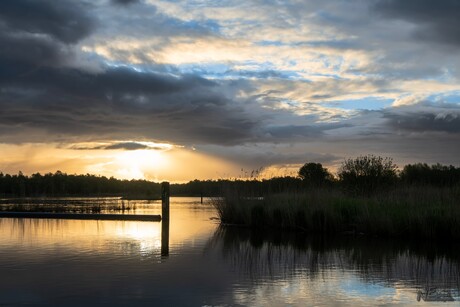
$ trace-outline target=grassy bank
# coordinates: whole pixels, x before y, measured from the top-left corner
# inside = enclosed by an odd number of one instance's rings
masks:
[[[450,240],[460,238],[460,188],[412,187],[394,188],[389,192],[367,197],[347,196],[337,189],[314,189],[307,191],[268,195],[263,198],[254,198],[243,196],[237,191],[228,191],[223,198],[214,199],[214,203],[223,224],[233,224],[257,228],[292,229],[315,233],[341,233],[375,235],[385,237],[406,237],[424,239]]]

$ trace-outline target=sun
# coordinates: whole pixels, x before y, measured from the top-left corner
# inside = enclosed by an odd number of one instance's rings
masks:
[[[117,174],[120,178],[135,179],[155,179],[149,177],[156,177],[156,175],[169,167],[169,160],[166,153],[160,150],[137,150],[133,151],[125,151],[116,153],[113,165],[117,170]]]

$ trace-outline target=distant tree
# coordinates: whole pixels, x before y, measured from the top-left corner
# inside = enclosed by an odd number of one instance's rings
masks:
[[[349,192],[356,194],[365,194],[369,195],[378,191],[384,190],[395,183],[397,178],[397,167],[393,162],[392,158],[387,157],[383,158],[379,156],[369,155],[365,156],[360,156],[354,159],[348,159],[343,162],[338,173],[339,179],[343,187]]]
[[[318,186],[324,185],[326,183],[331,181],[333,177],[331,173],[327,169],[323,167],[321,163],[314,163],[310,162],[303,165],[299,170],[298,174],[301,179],[305,182],[311,185]]]

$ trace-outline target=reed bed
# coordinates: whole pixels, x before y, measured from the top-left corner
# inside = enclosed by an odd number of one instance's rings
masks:
[[[365,197],[351,196],[343,193],[338,189],[313,189],[268,195],[264,197],[251,197],[250,194],[227,190],[223,197],[214,199],[213,203],[216,208],[222,224],[230,224],[262,229],[266,228],[289,229],[315,233],[333,233],[362,234],[386,237],[406,237],[424,239],[449,240],[460,238],[460,188],[412,187],[395,188],[385,193]]]

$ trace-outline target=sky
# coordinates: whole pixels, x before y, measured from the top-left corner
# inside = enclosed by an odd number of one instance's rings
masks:
[[[45,172],[89,173],[128,179],[135,178],[179,182],[197,179],[239,178],[258,173],[264,176],[293,175],[303,163],[318,162],[335,171],[344,159],[369,154],[392,157],[399,166],[419,162],[460,165],[460,2],[453,0],[330,0],[326,1],[220,0],[207,1],[101,0],[88,1],[64,0],[1,0],[0,5],[0,171],[6,173],[26,173]]]

